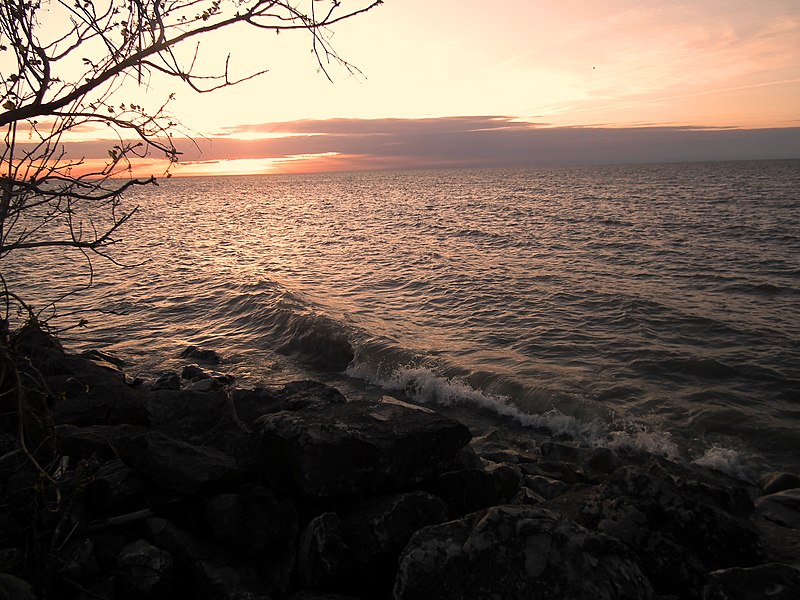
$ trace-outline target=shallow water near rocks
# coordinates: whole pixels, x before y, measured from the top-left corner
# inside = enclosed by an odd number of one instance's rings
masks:
[[[90,325],[64,334],[68,348],[107,348],[128,361],[128,371],[154,374],[183,365],[180,353],[189,343],[216,349],[242,385],[314,377],[340,387],[349,397],[395,395],[443,408],[471,424],[568,436],[588,444],[640,447],[742,474],[770,468],[800,471],[800,195],[800,161],[760,161],[507,170],[455,170],[171,179],[131,194],[126,201],[141,208],[115,248],[115,258],[131,268],[95,260],[94,286],[61,302],[56,322],[65,327],[87,317]],[[4,277],[23,287],[39,306],[88,280],[87,263],[61,252],[40,252],[4,265]]]

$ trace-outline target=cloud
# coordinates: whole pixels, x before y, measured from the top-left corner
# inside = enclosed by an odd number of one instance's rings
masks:
[[[276,170],[345,170],[370,168],[519,167],[546,165],[631,163],[675,161],[800,158],[800,128],[751,129],[655,126],[618,128],[606,126],[586,127],[549,127],[504,116],[476,116],[421,119],[352,119],[306,120],[281,123],[248,124],[230,128],[229,134],[197,140],[195,144],[187,140],[177,141],[183,153],[181,163],[195,165],[189,171],[196,173],[203,163],[230,161],[263,161],[257,164],[272,164]],[[103,157],[109,142],[78,143],[70,152],[80,151],[87,157]],[[242,133],[248,134],[247,139],[237,138]]]

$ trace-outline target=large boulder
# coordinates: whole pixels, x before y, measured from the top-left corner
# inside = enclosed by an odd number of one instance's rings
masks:
[[[181,494],[190,495],[214,491],[234,482],[241,474],[235,460],[226,454],[208,447],[198,446],[177,440],[158,432],[149,432],[127,439],[120,449],[120,454],[124,462],[130,466],[146,479],[162,488]]]
[[[506,600],[560,600],[564,598],[591,598],[595,600],[646,600],[652,597],[652,588],[633,557],[619,542],[602,534],[588,530],[554,513],[534,507],[502,505],[472,514],[462,519],[424,528],[413,536],[401,556],[394,591],[395,600],[446,598],[450,600],[471,600],[475,598],[502,598]]]
[[[604,483],[582,498],[582,509],[578,518],[581,523],[621,540],[638,553],[641,563],[657,592],[664,595],[702,592],[709,571],[733,567],[746,567],[756,565],[761,557],[758,533],[749,518],[753,505],[745,489],[731,480],[724,481],[711,478],[708,474],[654,458],[642,466],[626,466],[619,469]],[[577,504],[567,495],[555,500],[564,504]]]
[[[448,469],[459,452],[469,442],[470,434],[466,427],[431,410],[386,397],[381,402],[354,402],[339,404],[312,405],[295,411],[286,410],[262,416],[257,422],[261,437],[263,453],[262,464],[273,487],[301,496],[344,497],[398,491],[432,479]]]

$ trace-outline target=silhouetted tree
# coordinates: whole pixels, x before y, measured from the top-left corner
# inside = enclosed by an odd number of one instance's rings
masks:
[[[198,59],[199,42],[209,33],[236,26],[263,29],[265,33],[298,30],[310,35],[310,46],[324,75],[332,63],[352,71],[356,69],[338,56],[329,43],[327,27],[375,7],[380,1],[305,0],[292,2],[261,0],[3,0],[0,11],[0,124],[5,136],[0,162],[0,266],[8,255],[43,247],[61,247],[82,252],[85,256],[104,255],[118,231],[136,213],[136,208],[125,209],[120,202],[125,191],[132,187],[156,183],[154,178],[123,177],[135,158],[161,156],[171,163],[180,157],[172,138],[178,123],[166,110],[172,93],[160,107],[150,112],[138,102],[117,99],[122,86],[134,82],[143,87],[156,74],[172,76],[200,94],[233,85],[264,73],[259,69],[237,79],[230,77],[229,54],[219,72],[201,72]],[[104,125],[116,142],[108,150],[108,159],[94,169],[84,158],[67,153],[68,142],[77,131]],[[0,268],[0,297],[5,303],[5,316],[0,323],[7,323],[10,311],[21,306],[33,317],[26,301],[9,288]]]

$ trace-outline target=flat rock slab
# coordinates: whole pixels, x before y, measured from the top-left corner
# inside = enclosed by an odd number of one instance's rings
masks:
[[[414,534],[401,556],[394,592],[394,600],[420,600],[432,598],[447,598],[451,600],[470,600],[476,598],[502,598],[506,600],[560,600],[566,598],[592,598],[596,600],[647,600],[653,596],[649,582],[629,552],[618,542],[606,536],[588,530],[552,512],[534,507],[503,505],[475,513],[462,519],[424,528]]]
[[[294,411],[285,410],[263,416],[256,422],[262,438],[262,464],[270,481],[275,488],[295,495],[333,498],[397,491],[434,478],[450,468],[458,453],[471,439],[470,433],[465,426],[428,409],[387,397],[380,401],[314,405]]]
[[[233,482],[241,474],[234,459],[226,454],[210,448],[190,444],[176,440],[159,432],[149,432],[128,439],[122,446],[120,451],[123,461],[144,477],[162,488],[185,495],[191,495],[213,491]]]

